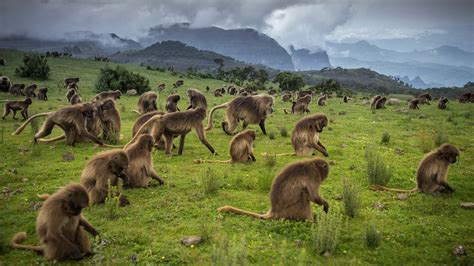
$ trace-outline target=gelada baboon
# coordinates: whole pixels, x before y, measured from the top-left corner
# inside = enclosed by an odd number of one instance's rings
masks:
[[[409,101],[409,109],[419,109],[418,105],[419,103],[419,99],[416,98]]]
[[[424,93],[426,94],[422,94],[418,96],[419,101],[421,101],[418,103],[422,104],[426,104],[430,105],[430,102],[432,99],[431,95],[428,93]]]
[[[79,86],[76,84],[78,83],[73,82],[71,83],[69,83],[66,88],[68,90],[72,89],[76,90],[77,93],[79,89]]]
[[[120,98],[122,94],[120,90],[116,90],[114,91],[111,90],[107,91],[101,92],[93,97],[92,101],[98,101],[108,99],[116,100]]]
[[[206,131],[213,129],[213,115],[216,110],[226,108],[226,121],[222,123],[222,128],[226,134],[232,135],[240,120],[243,120],[243,126],[244,130],[249,124],[259,124],[263,134],[266,135],[265,123],[266,117],[273,112],[273,97],[266,95],[258,95],[254,96],[238,97],[230,101],[214,107],[210,110]]]
[[[252,212],[246,211],[229,206],[220,207],[217,211],[224,212],[229,212],[241,215],[245,215],[263,219],[272,219],[307,220],[313,220],[311,202],[321,205],[327,214],[329,207],[328,202],[320,196],[319,190],[322,183],[327,177],[329,172],[329,166],[327,162],[320,158],[313,159],[292,163],[286,166],[274,179],[270,193],[271,208],[266,214],[259,214]]]
[[[44,87],[39,89],[38,90],[38,94],[37,96],[39,100],[43,100],[46,101],[48,100],[47,91],[48,93],[48,88]]]
[[[383,97],[380,95],[376,95],[372,97],[370,101],[370,104],[371,108],[373,107],[377,100],[378,100]]]
[[[327,95],[322,95],[324,96],[319,97],[317,101],[318,106],[324,106],[326,105],[326,101],[328,97]]]
[[[292,131],[291,137],[292,145],[297,156],[307,156],[313,154],[314,150],[318,150],[320,152],[325,156],[329,156],[329,155],[324,145],[319,141],[319,135],[328,124],[328,119],[326,115],[321,113],[317,113],[303,118],[298,121]]]
[[[465,93],[460,96],[459,101],[461,103],[467,103],[472,102],[473,94],[469,92],[467,93]]]
[[[136,137],[146,132],[150,132],[154,139],[155,144],[158,143],[163,135],[165,138],[165,154],[171,154],[171,149],[174,135],[180,135],[180,143],[178,153],[178,155],[181,155],[184,147],[185,137],[192,129],[194,129],[200,141],[209,149],[211,153],[215,154],[215,150],[211,145],[206,138],[204,129],[202,122],[206,116],[206,111],[202,108],[198,108],[181,112],[167,113],[163,115],[156,115],[151,118],[139,129],[137,133],[125,147],[126,148],[138,138]]]
[[[11,83],[10,79],[6,76],[1,76],[0,79],[0,91],[5,92],[9,92],[11,85]]]
[[[162,111],[152,111],[154,112],[149,112],[142,115],[138,117],[132,129],[132,137],[134,137],[138,131],[142,126],[145,123],[152,117],[156,115],[162,115],[166,113]],[[158,150],[165,149],[165,144],[163,136],[155,145],[155,146]],[[142,132],[143,133],[151,133],[152,124],[148,128],[144,128]]]
[[[292,97],[292,95],[288,93],[286,93],[282,96],[282,100],[283,102],[287,102],[291,101]]]
[[[448,101],[448,98],[444,97],[441,97],[438,102],[438,108],[443,110],[447,108],[447,105],[446,105]]]
[[[344,103],[348,103],[349,99],[345,94],[343,97],[344,98],[342,98]]]
[[[416,172],[417,180],[417,186],[411,190],[407,190],[388,188],[382,186],[376,185],[371,186],[371,189],[376,190],[384,190],[398,192],[413,192],[420,191],[426,193],[431,193],[446,192],[451,193],[455,191],[447,182],[447,177],[450,164],[456,163],[458,157],[460,153],[456,147],[450,144],[442,144],[439,148],[425,155],[423,159],[421,160]]]
[[[141,134],[137,140],[125,149],[129,159],[129,165],[127,171],[127,175],[129,178],[129,187],[148,187],[149,182],[151,177],[156,180],[161,184],[164,184],[164,180],[157,174],[153,167],[153,162],[151,153],[154,146],[154,142],[153,137],[149,134]]]
[[[97,114],[100,120],[103,132],[103,136],[104,140],[112,141],[114,142],[118,142],[120,138],[121,126],[121,122],[120,115],[116,107],[114,99],[107,99],[100,102],[96,102],[95,105],[97,109]]]
[[[62,80],[63,84],[64,88],[65,88],[71,83],[75,83],[77,84],[80,80],[80,78],[78,77],[67,77],[63,79],[58,82],[58,87],[60,87],[60,84]]]
[[[222,92],[222,90],[220,89],[216,89],[214,92],[214,96],[217,97],[223,97]]]
[[[197,90],[192,88],[189,88],[186,93],[189,99],[190,103],[189,108],[188,106],[187,110],[191,109],[202,108],[206,110],[208,109],[207,101],[204,94]]]
[[[161,85],[160,83],[157,87],[157,90],[160,92],[164,91],[166,87],[166,86],[163,82]]]
[[[32,102],[31,98],[27,98],[23,101],[8,101],[5,103],[4,110],[2,117],[2,119],[6,119],[4,118],[11,112],[13,112],[13,119],[17,120],[16,116],[16,112],[20,110],[21,110],[21,114],[24,119],[28,119],[28,108],[32,103]]]
[[[28,86],[24,89],[24,93],[26,97],[30,97],[31,98],[36,97],[36,93],[35,90],[37,89],[37,85],[36,84],[32,84]]]
[[[236,95],[237,93],[237,88],[233,87],[235,86],[230,86],[228,89],[228,94],[231,95]]]
[[[74,105],[82,103],[82,99],[79,94],[74,94],[70,99],[70,100],[71,105]]]
[[[71,102],[71,99],[73,95],[78,94],[78,91],[76,89],[72,88],[70,90],[69,88],[66,94],[66,99],[69,101],[67,102]]]
[[[257,161],[253,153],[253,144],[255,140],[256,136],[255,132],[252,130],[244,130],[234,136],[230,142],[229,148],[230,152],[231,159],[225,161],[213,160],[203,160],[199,159],[193,161],[196,163],[244,163]]]
[[[381,109],[385,108],[385,104],[387,100],[386,97],[382,97],[380,98],[374,102],[372,103],[371,108],[372,109]]]
[[[154,92],[149,91],[142,94],[139,99],[137,105],[138,111],[134,110],[136,112],[140,114],[144,114],[150,112],[152,112],[158,110],[156,103],[156,102],[158,98],[158,94]]]
[[[41,244],[40,246],[34,246],[21,244],[27,237],[26,232],[17,233],[11,240],[11,246],[14,248],[32,250],[42,253],[47,260],[56,260],[60,261],[70,259],[77,260],[93,254],[90,242],[84,230],[92,234],[94,237],[99,235],[98,231],[82,216],[82,209],[86,208],[89,204],[89,198],[86,190],[82,185],[71,183],[49,196],[40,208],[36,222],[36,231]]]
[[[126,172],[129,164],[127,153],[120,149],[116,149],[108,151],[102,152],[94,156],[86,165],[82,172],[80,180],[81,184],[86,188],[91,204],[100,203],[104,202],[108,194],[109,185],[116,186],[118,182],[118,178],[122,179],[125,186],[130,182]]]
[[[309,90],[305,91],[298,91],[297,94],[297,98],[299,98],[303,97],[307,95],[313,96],[313,92]]]
[[[293,114],[297,114],[301,115],[305,113],[310,113],[310,111],[308,107],[311,102],[312,99],[311,95],[306,95],[296,100],[296,102],[293,102],[291,110],[292,115]],[[288,113],[288,112],[285,108],[283,112]]]
[[[9,92],[10,92],[11,95],[16,96],[25,96],[24,92],[25,84],[13,84],[10,88]]]
[[[172,94],[167,97],[165,108],[166,112],[170,113],[180,111],[180,110],[177,105],[179,100],[180,100],[180,96],[177,94]]]
[[[35,143],[40,138],[50,135],[55,125],[61,128],[64,132],[66,136],[66,143],[69,145],[73,145],[77,141],[79,136],[85,137],[100,145],[104,145],[102,141],[88,131],[86,127],[86,118],[92,118],[93,120],[96,110],[92,103],[85,103],[76,105],[64,107],[54,112],[49,112],[37,114],[31,117],[18,128],[12,135],[19,135],[27,125],[34,119],[41,116],[48,116],[39,132],[35,134],[34,139]]]

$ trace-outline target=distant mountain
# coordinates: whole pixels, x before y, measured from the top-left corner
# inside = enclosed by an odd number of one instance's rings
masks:
[[[311,70],[319,70],[326,67],[331,67],[327,53],[324,51],[311,52],[310,50],[306,49],[294,49],[294,47],[290,45],[290,53],[295,69],[300,71]]]
[[[230,68],[246,66],[247,64],[237,61],[230,57],[224,56],[210,51],[200,50],[196,48],[177,41],[162,41],[154,44],[141,50],[126,52],[119,52],[109,57],[111,59],[116,62],[123,63],[135,63],[163,67],[173,67],[177,70],[185,70],[191,67],[200,70],[215,70],[220,66],[214,61],[217,59],[222,59],[224,64],[224,68]]]
[[[140,42],[145,45],[149,45],[158,41],[175,40],[200,49],[210,51],[234,58],[237,60],[253,64],[261,64],[272,68],[284,70],[295,70],[290,56],[287,51],[274,40],[268,36],[253,29],[248,28],[244,29],[232,29],[226,30],[221,28],[215,27],[192,28],[188,23],[181,23],[168,26],[159,25],[150,29],[147,36],[141,39]]]

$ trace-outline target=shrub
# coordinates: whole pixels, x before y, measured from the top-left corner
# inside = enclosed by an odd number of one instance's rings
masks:
[[[282,127],[280,130],[280,135],[283,137],[288,137],[288,132],[286,128]]]
[[[220,183],[218,177],[214,171],[210,168],[208,168],[202,177],[202,182],[204,194],[208,195],[213,194],[217,192],[220,186]]]
[[[337,246],[339,238],[339,234],[342,222],[342,217],[337,212],[331,211],[331,212],[322,214],[318,216],[316,223],[312,225],[313,238],[315,249],[318,254],[323,254],[326,252],[334,252]]]
[[[366,149],[367,171],[369,184],[374,185],[380,185],[384,186],[388,183],[390,179],[392,174],[390,168],[386,164],[384,160],[381,155],[376,152],[372,147]]]
[[[276,136],[275,132],[271,131],[269,134],[269,138],[270,140],[274,140]]]
[[[366,245],[370,248],[377,248],[380,244],[381,240],[381,236],[380,232],[378,232],[374,224],[372,224],[367,226],[365,235]]]
[[[343,186],[342,199],[344,207],[345,214],[352,218],[356,216],[358,214],[360,206],[360,199],[359,190],[357,186],[351,183],[347,177],[343,179]]]
[[[50,68],[48,64],[45,56],[33,54],[34,55],[24,55],[23,61],[23,65],[15,69],[15,74],[21,77],[25,77],[42,80],[48,80],[50,73]]]
[[[388,132],[384,132],[382,136],[381,143],[384,144],[388,144],[390,141],[390,137],[391,137],[389,133]]]
[[[438,147],[444,143],[448,143],[449,141],[447,135],[440,131],[436,131],[433,137],[433,141],[437,148]]]
[[[150,90],[149,80],[137,73],[133,73],[122,66],[118,66],[114,69],[110,67],[106,66],[105,68],[101,69],[96,82],[96,91],[99,92],[110,90],[119,90],[123,93],[130,89],[135,89],[140,94]]]

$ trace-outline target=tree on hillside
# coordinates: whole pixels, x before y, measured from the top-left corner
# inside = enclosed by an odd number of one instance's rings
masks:
[[[303,79],[300,75],[294,74],[290,72],[281,72],[274,78],[273,82],[278,83],[281,90],[286,90],[295,91],[305,86],[305,83]]]
[[[101,68],[96,83],[96,91],[98,92],[110,90],[119,90],[123,93],[130,89],[135,89],[140,94],[150,90],[149,80],[142,76],[137,73],[133,73],[122,66],[118,66],[114,69],[108,66],[102,69]]]
[[[50,70],[46,57],[42,55],[33,54],[31,55],[24,55],[23,62],[25,64],[15,69],[15,74],[21,77],[25,77],[42,80],[46,80],[49,78]]]

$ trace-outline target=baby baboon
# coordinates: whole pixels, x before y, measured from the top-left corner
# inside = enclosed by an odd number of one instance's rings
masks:
[[[301,115],[305,113],[310,113],[310,111],[308,107],[311,102],[312,98],[311,95],[306,95],[296,100],[298,101],[294,102],[293,103],[291,110],[292,115],[293,114],[297,114]],[[287,111],[285,108],[285,113],[287,113]]]
[[[70,101],[71,105],[74,105],[82,103],[82,99],[79,94],[75,94],[71,96]]]
[[[443,110],[447,108],[447,105],[446,105],[448,101],[448,98],[442,97],[441,97],[438,102],[438,107],[439,109],[443,109]]]
[[[80,80],[80,78],[78,77],[67,77],[62,80],[63,82],[63,84],[64,88],[68,87],[68,85],[72,83],[76,83],[77,84]],[[61,82],[61,79],[58,83],[58,88]]]
[[[419,109],[418,105],[419,103],[419,99],[416,98],[409,101],[409,108],[412,109]]]
[[[97,113],[101,123],[103,132],[103,139],[110,141],[118,142],[120,138],[121,124],[120,115],[115,105],[115,101],[111,99],[107,99],[100,102],[94,102],[97,109]]]
[[[423,159],[421,160],[416,172],[417,178],[417,187],[410,190],[394,189],[376,185],[372,186],[371,189],[376,190],[384,190],[398,192],[411,192],[420,191],[426,193],[446,192],[451,193],[455,191],[447,182],[447,176],[450,164],[456,163],[458,157],[460,153],[456,147],[450,144],[442,144],[439,148],[425,155]]]
[[[207,110],[208,104],[207,106],[207,101],[204,95],[199,91],[195,89],[189,88],[186,93],[189,99],[190,103],[189,108],[188,106],[187,110],[191,109],[202,108],[206,110]]]
[[[25,86],[25,84],[13,84],[10,88],[9,92],[10,92],[11,95],[16,96],[25,96],[24,90]]]
[[[320,97],[319,97],[317,101],[318,106],[324,106],[326,105],[326,101],[328,97],[329,96],[325,95]]]
[[[181,112],[168,113],[163,115],[156,115],[151,118],[139,129],[137,133],[125,147],[126,148],[137,139],[138,136],[150,130],[155,142],[157,144],[163,135],[165,138],[165,154],[171,154],[171,149],[174,135],[181,135],[178,155],[181,155],[184,147],[185,137],[192,129],[194,129],[200,141],[215,155],[215,151],[206,138],[202,122],[206,116],[206,111],[202,108],[198,108]]]
[[[209,93],[210,89],[209,86],[206,86],[206,93]]]
[[[143,134],[138,137],[137,141],[133,143],[125,149],[129,159],[129,165],[127,171],[127,176],[130,178],[129,183],[129,187],[148,187],[150,177],[156,180],[161,184],[164,184],[164,180],[157,174],[153,167],[153,162],[151,153],[154,145],[154,141],[152,136],[148,134]]]
[[[39,100],[42,100],[47,101],[48,99],[47,94],[48,90],[49,89],[45,87],[38,89],[38,94],[37,96]]]
[[[21,114],[24,119],[28,119],[28,108],[32,103],[32,102],[31,98],[27,98],[23,101],[9,101],[5,103],[4,110],[2,117],[2,119],[6,119],[5,118],[12,110],[13,114],[13,119],[17,120],[16,116],[16,112],[20,110],[21,110]]]
[[[253,144],[255,140],[256,136],[255,132],[252,130],[244,130],[233,137],[230,143],[230,153],[231,159],[226,161],[212,160],[203,160],[199,159],[193,161],[196,163],[244,163],[256,161],[255,157],[253,153]]]
[[[106,151],[95,155],[86,165],[82,172],[80,180],[81,184],[86,188],[91,204],[100,203],[104,202],[108,194],[108,183],[110,182],[111,185],[116,186],[118,182],[118,178],[122,179],[125,185],[129,184],[129,179],[126,172],[129,164],[127,153],[119,149],[113,149],[115,150]]]
[[[37,89],[37,85],[36,84],[32,84],[30,85],[24,89],[24,93],[26,97],[30,97],[31,98],[36,97],[36,95],[35,90]]]
[[[372,106],[374,106],[377,100],[378,100],[383,97],[380,95],[376,95],[372,97],[370,101],[370,105],[372,109]]]
[[[426,94],[422,94],[418,96],[419,101],[421,101],[418,103],[422,104],[426,104],[430,105],[430,102],[432,99],[431,95],[428,93],[424,93]]]
[[[270,194],[271,209],[265,214],[259,214],[252,212],[246,211],[229,206],[225,206],[218,209],[221,212],[229,212],[241,215],[245,215],[263,219],[272,219],[309,220],[313,219],[312,209],[310,203],[313,202],[319,205],[323,206],[323,210],[327,213],[329,209],[329,205],[327,201],[319,195],[319,189],[323,181],[327,178],[329,171],[329,166],[327,162],[319,158],[292,163],[286,166],[276,177],[273,182]]]
[[[94,97],[92,100],[93,101],[98,101],[107,99],[111,99],[115,100],[120,99],[120,97],[122,94],[120,90],[116,90],[114,91],[111,90],[107,91],[101,92],[95,96]]]
[[[473,100],[470,99],[473,97],[473,94],[469,92],[467,93],[465,93],[460,96],[459,101],[461,103],[468,103]]]
[[[1,76],[0,79],[0,91],[4,92],[8,92],[10,91],[11,83],[10,79],[6,76]]]
[[[292,145],[297,156],[307,156],[313,154],[314,150],[318,150],[320,152],[325,156],[329,156],[329,155],[324,145],[323,146],[319,139],[319,134],[323,131],[324,127],[328,127],[328,119],[326,115],[321,113],[318,113],[313,115],[305,117],[299,120],[292,131],[291,140],[292,138]]]
[[[292,97],[292,95],[288,93],[287,93],[282,96],[282,100],[283,102],[287,102],[291,101]]]
[[[180,96],[177,94],[172,94],[167,97],[165,108],[166,112],[170,113],[180,111],[180,110],[177,105],[179,100],[180,100]]]
[[[149,91],[142,94],[139,99],[137,107],[138,107],[138,113],[141,114],[158,110],[156,103],[156,102],[158,98],[158,94],[154,92]]]
[[[70,259],[77,260],[93,254],[90,242],[84,230],[92,234],[94,237],[99,235],[98,231],[82,216],[82,209],[86,208],[89,204],[89,198],[86,190],[82,185],[71,183],[49,196],[40,208],[36,222],[36,231],[41,244],[40,246],[34,246],[21,244],[27,237],[26,232],[17,233],[11,240],[11,246],[14,248],[31,250],[41,252],[47,260],[66,260]]]
[[[214,96],[217,97],[223,97],[221,89],[216,89],[214,92]]]
[[[238,97],[230,101],[214,107],[210,110],[206,131],[213,129],[213,114],[216,110],[226,108],[226,122],[222,122],[222,128],[226,134],[232,135],[240,120],[243,120],[243,126],[244,130],[249,124],[259,124],[263,134],[266,135],[265,123],[266,117],[273,112],[273,97],[266,95],[258,95],[254,96]]]
[[[86,119],[89,118],[93,119],[96,111],[96,109],[90,102],[76,105],[64,107],[54,112],[49,112],[37,114],[31,117],[18,128],[13,134],[16,135],[20,134],[27,125],[29,123],[34,119],[41,116],[48,116],[39,132],[35,134],[34,139],[35,143],[39,139],[44,137],[50,135],[55,125],[61,128],[64,132],[66,136],[66,143],[69,145],[74,145],[74,143],[78,141],[79,137],[85,137],[100,145],[104,145],[102,141],[88,131],[86,127]]]
[[[381,109],[385,108],[385,104],[387,100],[386,97],[382,97],[380,98],[374,102],[372,106],[371,105],[371,109]]]

